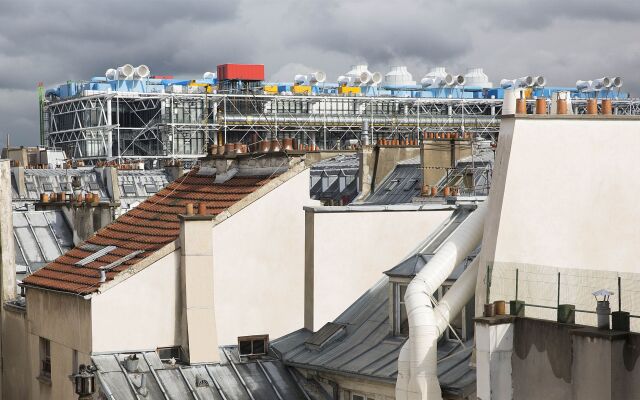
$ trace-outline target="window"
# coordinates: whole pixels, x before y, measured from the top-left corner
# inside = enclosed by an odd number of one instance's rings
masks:
[[[407,284],[401,283],[395,283],[394,286],[394,330],[394,334],[398,336],[408,336],[409,332],[409,324],[406,307],[404,300],[404,296],[406,292],[407,288]]]
[[[367,399],[366,395],[362,394],[353,393],[351,396],[351,400],[367,400]]]
[[[155,184],[145,184],[145,191],[146,189],[147,193],[152,194],[157,193],[158,190]]]
[[[63,183],[60,183],[60,191],[63,192],[67,192],[69,189],[69,184],[65,182],[61,182]]]
[[[131,194],[135,195],[136,193],[135,186],[132,184],[124,184],[123,187],[123,192],[130,195]]]
[[[50,381],[51,375],[51,362],[50,341],[44,338],[40,338],[40,378],[43,378]]]
[[[398,185],[400,181],[398,180],[400,179],[393,179],[390,184],[386,189],[387,191],[391,191],[395,189]]]
[[[53,187],[51,183],[42,183],[43,191],[50,192],[54,191],[53,190]]]
[[[162,362],[168,362],[173,359],[179,363],[182,359],[182,348],[179,346],[172,347],[165,347],[157,349],[158,356]]]
[[[89,182],[89,184],[90,190],[94,191],[98,191],[100,188],[97,182]]]
[[[238,337],[238,349],[239,355],[243,356],[247,356],[266,355],[268,351],[268,347],[269,335],[257,335],[255,336],[250,336]]]
[[[25,184],[27,191],[35,191],[36,189],[35,184],[31,182],[28,182]]]

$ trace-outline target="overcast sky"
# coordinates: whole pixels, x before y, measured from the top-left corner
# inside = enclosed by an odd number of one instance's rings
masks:
[[[221,63],[264,63],[268,79],[291,81],[294,74],[325,70],[330,80],[346,72],[353,63],[367,62],[371,71],[387,72],[390,65],[406,65],[417,81],[433,66],[443,65],[452,73],[463,73],[467,67],[483,67],[493,82],[525,75],[545,75],[550,85],[574,85],[576,80],[618,75],[625,79],[625,88],[636,98],[640,93],[640,0],[601,1],[573,0],[429,0],[284,0],[280,1],[258,0],[214,1],[178,0],[172,1],[0,0],[0,137],[4,145],[5,133],[11,133],[12,144],[32,145],[38,142],[38,129],[36,84],[42,80],[48,88],[69,80],[103,76],[105,69],[127,63],[149,65],[153,74],[171,74],[184,77],[199,77]]]

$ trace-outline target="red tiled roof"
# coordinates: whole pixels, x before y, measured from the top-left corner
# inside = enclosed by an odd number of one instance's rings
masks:
[[[223,183],[214,184],[212,175],[199,175],[196,169],[177,179],[138,206],[97,232],[83,243],[105,246],[116,246],[117,248],[82,267],[73,264],[95,252],[83,250],[81,245],[69,251],[33,274],[24,279],[24,284],[79,294],[87,294],[97,291],[100,284],[100,268],[120,259],[125,256],[139,250],[143,252],[111,270],[106,272],[107,282],[120,272],[137,263],[178,238],[180,230],[179,214],[185,214],[185,204],[192,203],[206,203],[208,214],[218,215],[237,202],[258,189],[269,181],[270,177],[235,177]]]

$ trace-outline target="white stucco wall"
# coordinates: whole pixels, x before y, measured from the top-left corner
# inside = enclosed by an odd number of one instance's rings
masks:
[[[304,206],[320,204],[309,198],[309,170],[307,169],[213,228],[213,254],[214,260],[216,316],[219,344],[237,344],[237,336],[268,333],[273,339],[303,327],[304,287]]]
[[[148,349],[174,345],[180,343],[180,335],[181,309],[179,272],[180,262],[180,254],[178,250],[169,254],[101,294],[94,296],[91,300],[92,343],[94,352],[118,351]]]
[[[490,199],[490,210],[483,241],[482,265],[493,264],[491,299],[512,300],[515,296],[515,269],[520,269],[519,298],[531,303],[555,306],[557,297],[557,272],[561,273],[561,303],[575,304],[578,309],[596,309],[591,291],[607,288],[617,292],[617,277],[622,276],[623,308],[637,315],[640,310],[640,295],[637,262],[640,249],[640,209],[637,204],[640,187],[637,183],[637,155],[640,150],[640,121],[627,119],[551,118],[516,118],[502,121]],[[481,268],[476,303],[480,308],[485,299],[485,268]],[[555,310],[527,309],[527,315],[555,318]],[[591,323],[594,316],[577,313],[576,322]]]
[[[451,214],[450,210],[430,210],[428,211],[392,211],[350,212],[316,212],[313,216],[313,274],[314,284],[313,307],[313,329],[316,330],[326,323],[336,318],[381,278],[383,272],[393,267],[405,257],[439,225]]]
[[[238,336],[267,333],[274,338],[303,327],[304,289],[304,206],[319,204],[309,198],[309,169],[301,172],[214,227],[212,231],[214,280],[215,314],[219,344],[235,344]],[[147,349],[181,344],[180,329],[180,250],[178,249],[92,299],[93,352],[119,351],[135,349]]]

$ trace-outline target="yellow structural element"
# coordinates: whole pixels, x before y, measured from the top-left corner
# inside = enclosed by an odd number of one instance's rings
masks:
[[[205,83],[198,83],[194,80],[192,80],[188,85],[188,86],[195,87],[205,87],[206,93],[212,93],[212,88],[211,84]]]
[[[339,94],[348,95],[360,94],[361,93],[361,89],[360,87],[348,86],[341,86],[337,89]]]
[[[265,85],[263,89],[265,94],[278,94],[278,86],[276,85]]]
[[[292,88],[292,92],[295,94],[301,94],[310,95],[311,93],[311,86],[305,85],[294,85]]]

